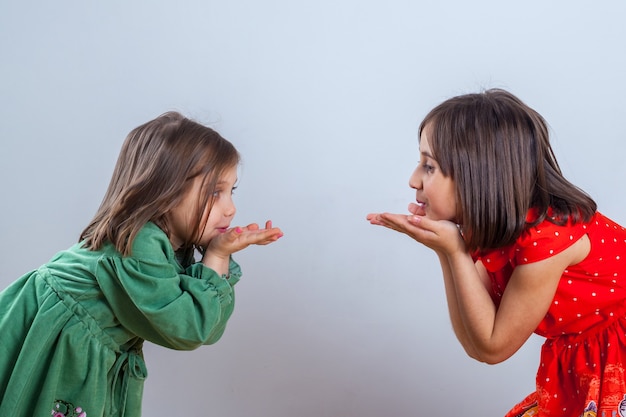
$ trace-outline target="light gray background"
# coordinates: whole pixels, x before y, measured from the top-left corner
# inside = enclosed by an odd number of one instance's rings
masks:
[[[541,340],[535,336],[511,360],[493,367],[466,358],[450,329],[438,264],[431,252],[402,235],[369,225],[364,218],[369,211],[404,211],[414,196],[406,183],[417,161],[417,125],[429,109],[448,97],[489,87],[508,88],[544,115],[554,129],[553,143],[565,175],[596,198],[603,213],[626,225],[624,144],[626,107],[625,3],[621,1],[420,1],[320,0],[310,1],[196,0],[18,1],[0,0],[0,190],[0,289],[74,242],[99,205],[121,144],[129,130],[167,110],[178,110],[217,129],[240,149],[244,159],[236,199],[238,225],[271,218],[286,234],[275,246],[249,249],[237,256],[246,274],[237,287],[237,308],[220,343],[191,352],[175,352],[148,344],[145,353],[150,375],[145,388],[144,416],[224,416],[233,417],[473,415],[498,417],[532,390]]]

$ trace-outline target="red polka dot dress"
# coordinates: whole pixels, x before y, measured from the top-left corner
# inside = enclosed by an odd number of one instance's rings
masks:
[[[589,223],[558,226],[546,220],[524,233],[513,245],[483,253],[475,258],[481,260],[490,274],[494,301],[498,304],[514,268],[518,265],[540,261],[563,251],[587,233],[591,243],[590,253],[583,261],[566,269],[563,274],[548,312],[534,332],[546,338],[541,353],[541,358],[536,380],[536,390],[509,412],[506,417],[532,416],[541,417],[626,417],[626,229],[597,212]]]

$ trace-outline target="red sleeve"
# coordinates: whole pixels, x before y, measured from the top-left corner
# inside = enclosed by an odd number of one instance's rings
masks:
[[[557,225],[545,220],[538,225],[529,229],[516,241],[514,257],[517,265],[537,262],[548,258],[563,251],[572,245],[586,233],[585,225],[581,223],[575,224],[568,223],[564,225]]]

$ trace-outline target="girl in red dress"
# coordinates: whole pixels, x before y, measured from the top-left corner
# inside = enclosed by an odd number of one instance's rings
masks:
[[[420,124],[420,161],[408,184],[416,191],[416,202],[409,204],[409,214],[376,213],[366,216],[371,223],[402,232],[436,252],[441,265],[450,315],[455,334],[469,356],[482,362],[493,364],[501,362],[513,355],[534,332],[546,338],[536,379],[536,390],[507,413],[506,417],[536,416],[547,417],[626,417],[626,230],[599,212],[592,198],[563,177],[550,145],[547,124],[539,114],[507,91],[495,89],[478,94],[468,94],[449,99],[433,109]]]

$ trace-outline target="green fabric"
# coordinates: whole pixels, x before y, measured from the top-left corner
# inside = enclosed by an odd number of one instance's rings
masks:
[[[133,244],[132,256],[122,257],[110,244],[97,251],[89,251],[78,244],[56,255],[49,263],[23,276],[0,293],[0,415],[69,416],[140,416],[143,382],[147,375],[142,353],[144,339],[172,349],[189,350],[216,342],[222,335],[234,307],[234,292],[232,287],[241,277],[240,267],[231,258],[229,278],[223,277],[199,262],[184,267],[178,262],[166,234],[151,222],[142,228]]]

